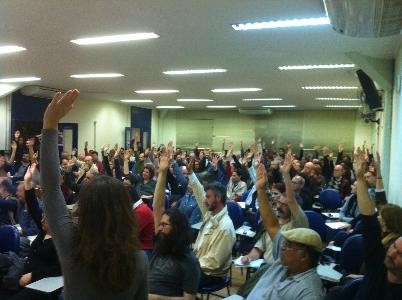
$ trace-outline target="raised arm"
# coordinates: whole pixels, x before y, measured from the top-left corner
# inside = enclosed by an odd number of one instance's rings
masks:
[[[368,190],[367,184],[365,180],[364,175],[367,165],[365,157],[365,152],[358,148],[355,154],[355,159],[357,166],[356,176],[357,178],[357,199],[359,210],[362,215],[370,216],[375,214],[375,206],[369,195]]]
[[[54,238],[55,244],[60,257],[71,255],[71,244],[73,240],[73,230],[74,224],[69,216],[63,195],[61,191],[59,182],[60,174],[58,150],[58,121],[62,118],[71,110],[74,102],[79,95],[79,90],[70,90],[63,95],[60,93],[56,93],[53,99],[48,106],[45,112],[43,120],[43,136],[41,146],[41,153],[47,153],[45,158],[42,154],[40,163],[41,169],[41,181],[44,193],[43,198],[45,206],[45,211],[49,226]]]
[[[189,181],[189,185],[193,191],[195,197],[197,201],[199,207],[201,211],[202,217],[204,216],[207,211],[207,208],[204,202],[205,198],[205,193],[206,195],[204,188],[196,176],[193,171],[194,165],[194,158],[192,158],[187,167],[189,175],[188,174]]]
[[[14,140],[11,144],[11,148],[12,150],[11,155],[8,161],[9,164],[13,164],[14,160],[15,160],[15,156],[17,148],[17,145],[15,141]]]
[[[154,194],[153,205],[153,210],[155,229],[155,233],[157,233],[159,226],[160,221],[162,217],[164,210],[165,194],[166,182],[167,172],[169,168],[169,160],[168,155],[164,154],[160,156],[159,169],[159,173]]]
[[[290,176],[290,170],[292,166],[292,155],[290,151],[286,154],[282,170],[286,187],[287,203],[291,212],[293,216],[297,215],[300,209],[297,200],[296,200],[293,188],[292,180]]]
[[[268,233],[272,240],[275,237],[280,228],[278,220],[269,202],[268,198],[266,194],[267,182],[266,170],[263,164],[259,164],[257,172],[257,179],[255,184],[257,191],[257,197],[259,202],[260,214],[265,225]]]
[[[36,164],[31,164],[28,168],[26,173],[25,174],[24,178],[25,196],[26,204],[27,202],[28,211],[32,217],[39,231],[43,231],[41,224],[42,215],[42,211],[39,206],[33,187],[32,180],[32,176],[33,174],[36,169]]]

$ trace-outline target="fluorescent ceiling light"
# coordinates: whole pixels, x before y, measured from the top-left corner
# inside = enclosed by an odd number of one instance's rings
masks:
[[[360,101],[360,99],[358,98],[343,98],[329,97],[325,98],[326,97],[322,98],[315,98],[316,100],[333,101]]]
[[[267,106],[263,106],[261,107],[268,108],[293,108],[297,106],[293,105],[265,105]]]
[[[6,84],[0,84],[0,97],[1,97],[8,94],[13,91],[16,87],[17,86]]]
[[[222,93],[239,92],[251,92],[260,91],[263,89],[257,88],[225,88],[221,89],[216,89],[210,90],[214,93]]]
[[[14,45],[8,45],[6,46],[0,46],[0,54],[14,53],[17,52],[24,51],[27,49],[22,47]]]
[[[119,101],[122,101],[120,102],[129,103],[150,103],[154,102],[152,100],[142,99],[124,99]]]
[[[178,102],[212,102],[215,100],[207,99],[177,99]]]
[[[177,90],[136,90],[135,93],[144,94],[163,94],[176,93],[180,92]]]
[[[266,29],[270,29],[288,27],[312,26],[321,25],[326,25],[330,24],[329,17],[320,17],[318,18],[308,18],[298,19],[282,20],[263,22],[248,23],[244,23],[236,24],[232,25],[232,28],[236,30],[251,30]]]
[[[280,98],[253,98],[255,99],[249,98],[251,99],[242,99],[242,101],[281,101],[284,99]]]
[[[72,40],[69,41],[71,42],[80,45],[90,45],[101,44],[112,43],[123,42],[141,40],[149,39],[158,38],[159,36],[152,32],[150,33],[141,33],[125,34],[115,35],[103,36],[84,38]]]
[[[197,74],[203,74],[218,73],[227,72],[227,70],[225,69],[195,69],[191,70],[178,70],[164,71],[163,73],[167,75],[180,75]]]
[[[322,69],[328,69],[347,68],[351,68],[355,67],[355,64],[323,64],[321,65],[303,65],[285,66],[281,66],[277,68],[280,70],[303,70]]]
[[[41,78],[35,77],[17,77],[15,78],[8,78],[0,79],[0,82],[5,83],[12,83],[25,82],[36,81],[41,80]]]
[[[185,107],[181,106],[156,106],[157,109],[182,109]]]
[[[94,74],[78,74],[70,75],[70,77],[75,78],[85,79],[90,78],[108,78],[121,77],[125,75],[118,73],[96,73]]]
[[[232,105],[217,105],[215,106],[205,106],[208,108],[219,108],[217,109],[222,108],[222,109],[225,108],[235,108],[238,106]]]
[[[305,86],[301,88],[303,89],[310,90],[343,90],[358,89],[358,87],[356,86]]]
[[[327,105],[324,107],[331,108],[359,108],[362,106],[360,105]]]

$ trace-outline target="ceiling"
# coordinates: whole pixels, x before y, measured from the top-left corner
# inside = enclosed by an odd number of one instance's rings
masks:
[[[176,98],[204,98],[216,100],[209,105],[235,105],[239,107],[260,107],[264,105],[296,105],[298,109],[322,109],[326,103],[314,99],[317,97],[358,97],[359,91],[305,91],[300,88],[306,85],[359,85],[353,69],[294,71],[281,71],[277,68],[284,65],[353,63],[345,56],[345,52],[356,51],[364,55],[382,58],[394,58],[401,42],[401,36],[373,39],[342,36],[331,29],[331,25],[252,31],[234,31],[230,24],[246,22],[326,16],[324,6],[321,0],[255,0],[251,1],[237,0],[131,0],[85,0],[43,1],[3,0],[0,5],[0,45],[13,44],[25,47],[27,51],[0,56],[0,78],[24,76],[35,76],[43,78],[34,84],[64,89],[78,88],[86,97],[114,101],[122,99],[151,99],[155,101],[149,105],[135,105],[145,107],[154,107],[158,105],[178,105]],[[121,34],[134,32],[153,32],[161,37],[155,39],[106,45],[80,46],[68,42],[73,39],[91,36]],[[168,76],[161,72],[168,70],[202,68],[225,68],[228,72],[206,75]],[[125,77],[98,79],[70,79],[71,74],[121,72]],[[263,90],[258,92],[227,94],[213,94],[211,88],[255,87]],[[133,92],[139,89],[178,89],[180,93],[167,95],[138,95]],[[244,102],[242,98],[265,98],[280,97],[284,101]],[[205,103],[184,103],[185,108],[205,109]]]

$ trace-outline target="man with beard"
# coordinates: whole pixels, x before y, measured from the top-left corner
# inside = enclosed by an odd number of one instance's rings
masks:
[[[358,149],[356,154],[357,170],[357,196],[358,206],[361,214],[362,230],[364,241],[366,273],[362,284],[355,299],[400,299],[402,292],[402,237],[400,237],[386,250],[381,241],[381,228],[376,213],[375,205],[370,198],[368,191],[367,183],[365,179],[365,172],[367,165],[364,151]]]
[[[182,299],[186,300],[195,299],[198,289],[200,274],[200,267],[197,259],[190,248],[190,227],[186,216],[179,210],[174,208],[164,211],[164,206],[166,178],[170,163],[169,161],[170,153],[167,156],[162,154],[159,164],[159,174],[155,191],[153,206],[155,229],[154,251],[150,260],[149,283],[149,300],[166,299]]]
[[[213,182],[206,185],[205,190],[193,171],[194,167],[194,157],[188,166],[189,178],[189,186],[192,190],[197,201],[203,217],[203,221],[196,241],[194,247],[194,252],[198,258],[201,268],[201,273],[200,286],[223,282],[230,268],[232,260],[232,249],[236,239],[233,223],[229,216],[226,204],[226,188],[221,183]]]

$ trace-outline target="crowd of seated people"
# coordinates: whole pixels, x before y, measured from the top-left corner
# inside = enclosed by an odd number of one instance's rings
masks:
[[[57,123],[70,109],[80,92],[73,90],[64,95],[57,94],[45,112],[41,140],[29,139],[26,143],[19,130],[14,134],[10,155],[0,155],[0,226],[19,224],[19,267],[0,268],[0,296],[5,299],[41,299],[43,295],[25,286],[42,278],[64,275],[64,288],[46,296],[54,300],[61,291],[65,299],[195,299],[203,286],[224,284],[230,273],[238,238],[235,229],[236,221],[228,209],[229,205],[242,206],[245,223],[255,229],[255,223],[259,224],[259,230],[248,249],[241,249],[241,263],[246,266],[254,260],[264,258],[264,264],[243,283],[237,292],[239,299],[345,299],[346,288],[341,284],[334,288],[323,283],[316,270],[326,243],[310,226],[305,210],[321,209],[314,205],[323,190],[330,189],[340,194],[339,220],[348,223],[344,239],[361,231],[365,243],[364,260],[360,275],[364,280],[355,296],[359,299],[397,299],[402,293],[402,207],[387,203],[382,181],[380,157],[375,158],[368,149],[357,149],[355,156],[344,155],[344,145],[339,145],[336,157],[327,147],[315,146],[313,154],[306,154],[302,143],[295,154],[289,144],[277,150],[275,141],[266,144],[260,139],[245,149],[242,142],[239,153],[224,141],[221,152],[199,149],[198,143],[189,151],[174,147],[171,142],[143,149],[137,134],[128,149],[104,145],[99,154],[85,143],[83,151],[60,152],[57,143]],[[14,284],[5,284],[2,279],[14,271]],[[191,226],[198,224],[196,238]],[[26,237],[37,236],[31,244]],[[10,260],[16,257],[0,253]],[[359,222],[361,228],[354,230]]]

